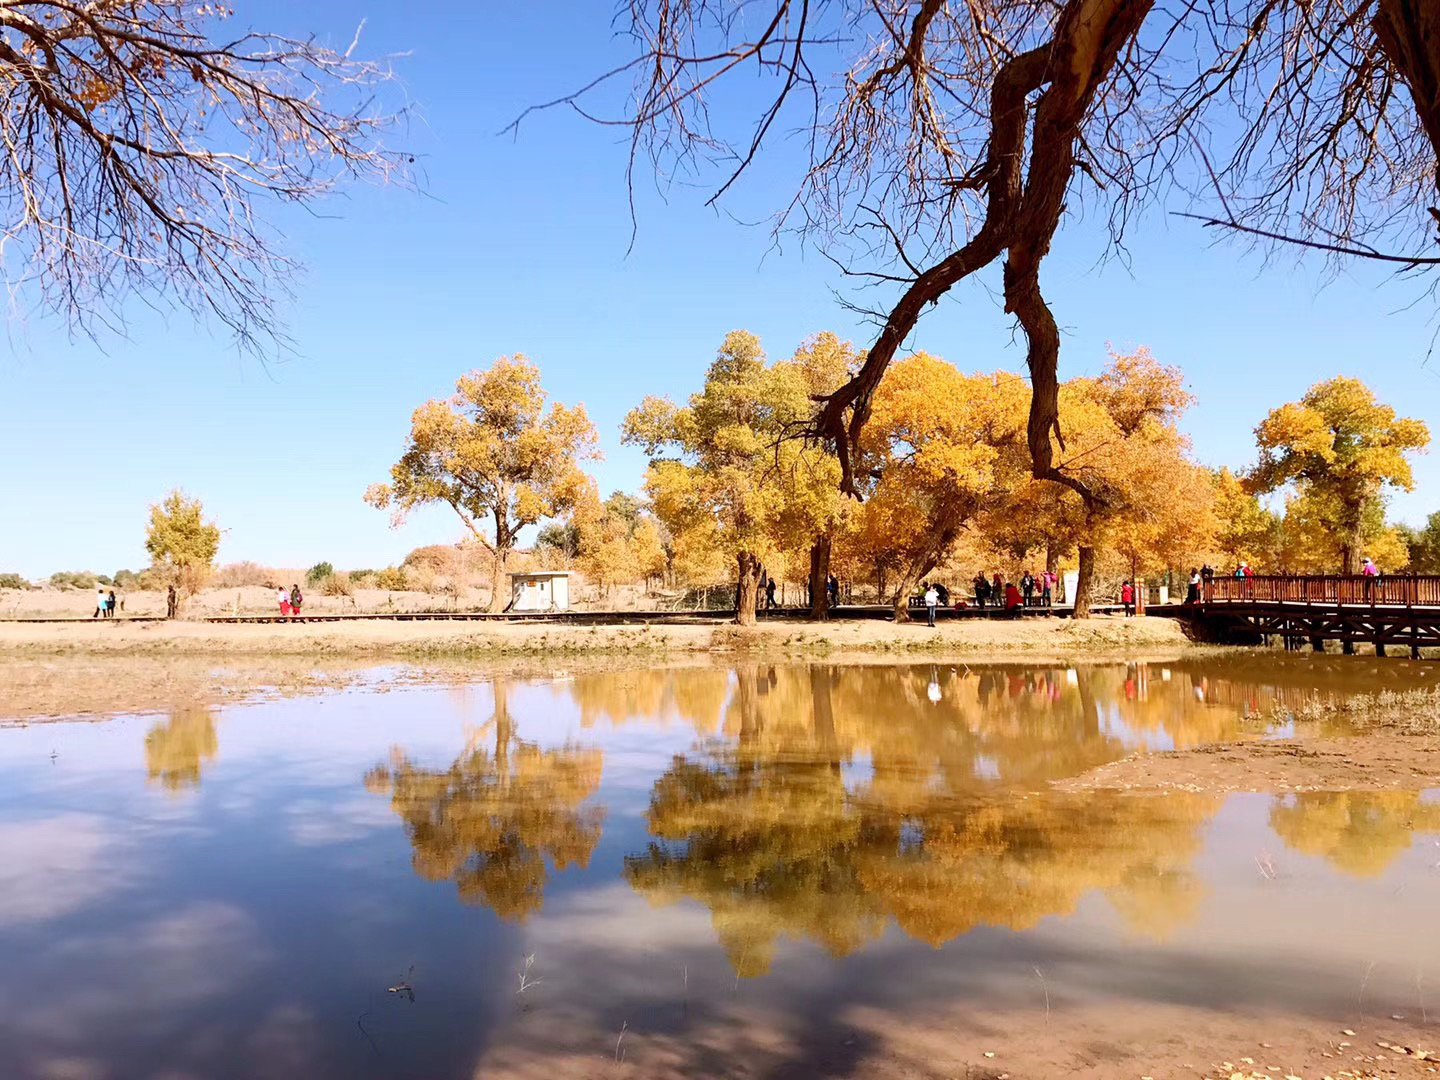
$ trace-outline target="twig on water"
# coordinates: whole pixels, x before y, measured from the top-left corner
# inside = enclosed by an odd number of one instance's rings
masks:
[[[623,1055],[622,1045],[628,1026],[628,1020],[623,1023],[617,1038],[615,1050],[615,1060],[616,1064],[620,1064],[623,1060]]]
[[[521,969],[517,974],[518,984],[517,995],[523,995],[531,988],[541,982],[543,978],[529,979],[529,974],[535,959],[535,954],[526,955]]]
[[[1049,1025],[1051,1009],[1047,983],[1041,970],[1036,965],[1032,969],[1040,980],[1045,1002],[1045,1021],[1047,1026]]]
[[[1357,1008],[1363,1018],[1363,998],[1371,974],[1376,963],[1373,959],[1367,967],[1364,977],[1362,979],[1357,997]]]

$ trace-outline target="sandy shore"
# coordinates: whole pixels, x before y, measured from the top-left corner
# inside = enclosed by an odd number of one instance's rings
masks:
[[[359,658],[496,657],[553,654],[638,655],[657,656],[717,652],[795,655],[841,653],[964,655],[968,660],[994,656],[1065,657],[1080,654],[1176,654],[1194,647],[1174,619],[1099,617],[1088,620],[1050,619],[947,622],[932,630],[924,625],[862,620],[817,624],[799,620],[774,620],[748,629],[715,620],[681,624],[566,626],[535,623],[355,622],[236,625],[183,622],[127,623],[123,620],[68,624],[15,622],[0,624],[0,659],[7,655],[166,655],[355,657]]]

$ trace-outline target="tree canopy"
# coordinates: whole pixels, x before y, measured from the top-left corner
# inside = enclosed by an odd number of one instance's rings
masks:
[[[1414,481],[1408,455],[1428,447],[1430,435],[1423,422],[1397,416],[1395,409],[1377,401],[1373,391],[1358,379],[1341,377],[1316,384],[1298,401],[1272,410],[1255,430],[1261,458],[1246,480],[1250,490],[1265,493],[1291,484],[1311,515],[1332,534],[1344,573],[1356,572],[1366,542],[1376,540],[1383,529],[1383,497],[1387,488],[1411,489]]]
[[[571,408],[557,402],[547,406],[538,368],[523,356],[501,357],[489,369],[469,372],[457,381],[455,394],[448,400],[432,400],[414,411],[408,447],[391,472],[391,483],[372,485],[364,496],[371,506],[394,509],[393,520],[398,525],[414,508],[432,503],[450,506],[473,536],[492,556],[491,612],[504,609],[506,565],[522,528],[567,511],[585,491],[588,480],[579,462],[598,458],[598,436],[582,405]]]
[[[201,587],[211,572],[221,539],[221,531],[218,526],[205,520],[203,505],[199,499],[189,497],[181,489],[175,489],[160,503],[151,506],[145,546],[154,567],[168,582],[188,593],[193,593]]]

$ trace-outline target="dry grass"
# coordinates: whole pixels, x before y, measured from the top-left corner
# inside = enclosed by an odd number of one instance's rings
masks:
[[[0,623],[0,658],[8,655],[161,655],[390,657],[405,658],[614,655],[633,654],[651,656],[724,653],[807,656],[851,653],[872,656],[962,657],[970,661],[1019,655],[1028,659],[1191,652],[1194,648],[1173,620],[1096,618],[1082,627],[1060,619],[944,623],[939,629],[869,620],[817,624],[784,620],[767,621],[754,628],[742,628],[712,620],[661,624],[573,626],[550,623],[505,623],[350,621],[340,623],[210,624],[179,621],[144,624],[99,621],[74,623]]]

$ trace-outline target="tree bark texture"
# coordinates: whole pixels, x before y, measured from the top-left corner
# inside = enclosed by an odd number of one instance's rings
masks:
[[[1437,161],[1435,184],[1440,194],[1440,5],[1433,0],[1379,0],[1372,24],[1381,50],[1410,90],[1418,117],[1436,153]]]
[[[1093,585],[1096,552],[1093,547],[1080,546],[1078,550],[1078,559],[1079,563],[1073,617],[1079,619],[1090,617],[1091,596]]]
[[[830,562],[832,550],[832,538],[827,535],[817,540],[811,547],[810,554],[809,586],[810,592],[810,618],[816,621],[826,621],[829,617],[829,594],[828,585]]]
[[[756,624],[756,610],[759,591],[760,573],[760,565],[757,556],[747,552],[741,552],[737,557],[738,578],[736,595],[737,599],[735,621],[737,625],[752,626]]]

